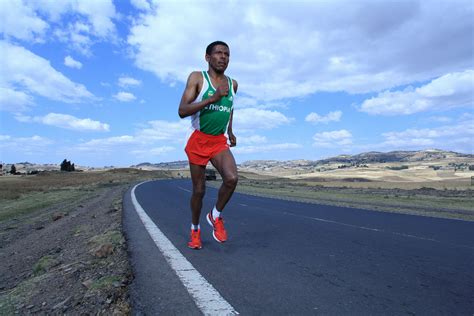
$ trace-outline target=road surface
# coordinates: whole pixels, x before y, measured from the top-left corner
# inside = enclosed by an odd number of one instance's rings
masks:
[[[474,315],[474,222],[442,219],[271,199],[235,193],[224,212],[224,217],[229,236],[228,242],[221,244],[214,241],[204,215],[215,204],[217,189],[207,188],[201,219],[203,250],[187,249],[190,225],[189,199],[191,190],[191,180],[159,180],[144,183],[127,192],[124,198],[124,227],[135,278],[131,286],[131,297],[135,314],[219,314],[228,306],[230,311],[245,315],[264,314],[322,315],[359,314]],[[169,243],[174,254],[162,253],[151,236],[137,210],[137,206]],[[195,273],[203,279],[183,279],[181,274]],[[176,273],[176,265],[183,267]]]

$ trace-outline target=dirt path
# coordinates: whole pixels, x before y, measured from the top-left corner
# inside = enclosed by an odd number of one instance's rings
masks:
[[[0,228],[0,315],[37,313],[44,314],[131,314],[128,300],[127,287],[132,277],[127,257],[126,246],[121,227],[122,196],[128,185],[117,185],[94,191],[78,201],[72,201],[50,208],[37,211],[24,217],[2,222]]]

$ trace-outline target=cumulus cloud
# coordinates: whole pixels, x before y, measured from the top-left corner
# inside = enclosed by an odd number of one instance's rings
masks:
[[[474,119],[462,121],[454,125],[445,125],[440,127],[419,129],[415,128],[409,129],[399,132],[388,132],[381,134],[385,139],[382,145],[397,148],[407,148],[433,146],[444,146],[449,145],[450,142],[456,142],[468,140],[472,151],[472,142],[474,139]]]
[[[82,63],[73,59],[71,56],[66,56],[64,60],[64,64],[69,67],[79,69],[83,68],[82,67]]]
[[[169,121],[157,120],[147,122],[148,125],[137,133],[138,138],[142,140],[147,142],[160,141],[170,141],[180,143],[184,142],[186,140],[186,136],[191,133],[191,125],[189,120]]]
[[[404,150],[417,150],[433,148],[456,151],[457,152],[474,153],[474,115],[471,113],[465,113],[457,118],[451,118],[447,121],[443,120],[437,121],[440,123],[451,123],[442,125],[424,128],[413,127],[400,131],[392,131],[381,133],[382,142],[360,145],[353,145],[361,151],[376,150],[381,151]]]
[[[33,97],[26,93],[21,91],[14,90],[13,88],[5,87],[0,86],[0,110],[4,111],[13,112],[21,112],[26,111],[30,109],[30,107],[34,105]]]
[[[113,96],[116,99],[122,102],[130,102],[136,100],[136,98],[133,94],[128,92],[122,92],[124,91],[120,92],[119,92]]]
[[[322,115],[322,116],[314,112],[312,112],[306,116],[305,121],[313,123],[322,123],[326,124],[330,122],[339,122],[342,115],[342,111],[335,111],[333,112],[329,112],[326,116]]]
[[[124,76],[120,77],[118,81],[118,85],[125,88],[131,86],[137,86],[141,85],[141,81],[131,77]]]
[[[238,138],[238,143],[241,144],[245,145],[254,144],[263,144],[268,142],[267,138],[265,136],[257,135],[253,135],[249,136],[243,136]]]
[[[15,117],[18,121],[23,122],[34,122],[57,127],[62,128],[79,131],[109,131],[110,127],[109,124],[103,123],[88,118],[82,119],[75,117],[71,115],[55,113],[50,113],[44,116],[37,116],[33,117],[27,116],[23,116],[19,115]]]
[[[245,130],[271,129],[276,128],[282,125],[289,124],[292,120],[280,112],[260,109],[254,108],[243,108],[235,111],[233,118],[233,128],[240,131]]]
[[[134,136],[126,135],[122,135],[120,136],[116,136],[104,138],[93,139],[82,143],[77,146],[78,151],[90,151],[94,152],[101,151],[115,151],[121,148],[127,148],[131,145],[136,144],[137,140]]]
[[[164,154],[169,152],[175,150],[175,147],[169,145],[169,143],[182,144],[183,149],[188,136],[191,132],[189,120],[169,121],[157,120],[155,121],[149,121],[132,135],[125,135],[94,139],[81,143],[76,147],[83,152],[95,152],[99,149],[109,152],[113,152],[119,150],[125,150],[141,157],[147,154],[154,155]],[[150,148],[156,148],[152,151]]]
[[[136,8],[139,10],[148,11],[152,8],[151,7],[150,3],[146,0],[131,0],[131,4]]]
[[[383,115],[397,115],[410,114],[435,109],[443,109],[464,106],[474,106],[474,70],[467,70],[462,72],[449,73],[433,80],[427,84],[415,89],[413,87],[409,87],[401,91],[385,91],[372,98],[365,100],[359,109],[370,114]]]
[[[352,135],[348,130],[343,129],[341,130],[332,131],[326,132],[316,133],[313,137],[314,142],[312,146],[319,147],[327,147],[346,146],[352,144]]]
[[[2,90],[7,92],[11,99],[6,99],[2,98],[2,109],[11,109],[18,104],[20,108],[25,109],[33,103],[32,95],[39,95],[52,100],[68,103],[75,103],[89,100],[94,100],[97,98],[91,93],[81,84],[75,83],[59,72],[52,67],[49,61],[20,46],[11,44],[4,41],[0,41],[0,50],[2,54],[0,61],[0,69],[2,69],[2,75],[0,78],[0,86]]]
[[[358,93],[376,92],[411,83],[424,81],[455,71],[459,71],[472,67],[473,46],[465,44],[472,42],[472,10],[466,10],[470,5],[470,0],[458,0],[455,5],[445,2],[432,3],[417,0],[385,2],[363,0],[359,1],[305,1],[289,6],[282,2],[224,2],[219,4],[219,11],[233,13],[226,15],[226,22],[217,28],[212,24],[200,22],[214,18],[215,5],[213,1],[190,2],[185,5],[174,1],[163,1],[149,12],[142,15],[131,28],[128,43],[133,47],[136,66],[156,74],[164,83],[185,82],[190,71],[205,68],[204,54],[205,46],[217,38],[224,38],[231,47],[231,62],[227,72],[238,80],[240,92],[260,100],[275,100],[306,95],[319,91]],[[199,33],[195,31],[195,25],[200,25]],[[301,16],[311,16],[311,19],[301,19]]]
[[[50,150],[49,146],[55,142],[45,137],[40,136],[36,135],[29,137],[19,137],[8,135],[0,135],[0,148],[7,156],[9,152],[13,152],[18,153],[29,155],[35,155],[46,152]]]
[[[56,39],[66,42],[83,54],[87,55],[91,55],[90,47],[96,40],[113,39],[116,33],[115,25],[113,21],[117,16],[112,0],[90,1],[64,0],[60,1],[37,0],[35,1],[0,1],[0,18],[2,22],[0,25],[0,32],[7,38],[15,38],[19,40],[26,40],[42,41]]]
[[[13,37],[22,40],[35,40],[40,41],[44,34],[48,28],[48,24],[38,16],[36,12],[22,1],[0,1],[0,20],[2,21],[0,24],[0,33],[4,34],[7,38]]]

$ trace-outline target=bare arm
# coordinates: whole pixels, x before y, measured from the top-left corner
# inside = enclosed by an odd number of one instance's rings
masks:
[[[202,82],[203,78],[200,72],[192,72],[189,76],[187,82],[186,87],[183,93],[180,103],[178,113],[181,118],[184,118],[193,114],[199,111],[205,107],[209,105],[217,102],[222,96],[228,93],[222,89],[218,88],[215,94],[211,97],[205,100],[199,102],[193,103],[196,99],[199,93],[199,87],[202,86]]]
[[[227,131],[228,137],[229,135],[230,146],[233,147],[237,145],[236,137],[233,133],[232,127],[233,119],[233,109],[230,115],[230,118]],[[238,84],[237,81],[233,80],[234,93],[236,93],[238,88]]]

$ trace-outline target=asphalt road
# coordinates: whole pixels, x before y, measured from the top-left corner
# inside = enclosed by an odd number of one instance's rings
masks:
[[[142,184],[135,188],[136,199],[147,214],[177,249],[238,313],[245,315],[308,315],[379,315],[383,314],[450,315],[474,315],[474,222],[441,219],[287,201],[252,196],[236,193],[224,211],[224,217],[229,236],[228,242],[219,245],[211,236],[211,228],[205,220],[205,214],[215,204],[217,189],[208,188],[204,202],[201,222],[203,250],[187,249],[190,225],[189,201],[191,186],[190,180],[160,180]],[[124,226],[135,278],[130,288],[134,314],[200,314],[200,309],[155,244],[141,222],[132,203],[130,189],[124,197]]]

